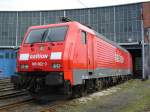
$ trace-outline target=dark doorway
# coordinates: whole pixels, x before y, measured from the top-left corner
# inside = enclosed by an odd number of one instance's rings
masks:
[[[142,46],[141,45],[137,43],[131,44],[127,43],[129,44],[120,45],[129,51],[132,57],[133,65],[133,76],[136,78],[142,78]]]
[[[133,65],[133,74],[135,78],[142,78],[142,54],[141,49],[127,49],[131,54],[132,55]]]

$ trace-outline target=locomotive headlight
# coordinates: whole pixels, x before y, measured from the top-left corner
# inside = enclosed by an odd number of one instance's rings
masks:
[[[24,65],[22,63],[20,66],[21,69],[24,69]]]
[[[28,65],[26,63],[24,66],[25,69],[28,69]]]
[[[53,70],[54,69],[58,69],[61,68],[61,64],[55,63],[53,64],[52,65]]]
[[[21,64],[20,67],[22,69],[28,69],[28,65],[26,64]]]

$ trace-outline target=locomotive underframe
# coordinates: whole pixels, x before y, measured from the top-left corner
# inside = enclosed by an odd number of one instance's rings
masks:
[[[56,89],[62,87],[60,86],[64,87],[64,83],[66,83],[66,81],[64,81],[63,72],[25,72],[23,73],[18,73],[18,74],[11,77],[11,81],[13,82],[16,89],[26,89],[33,93],[37,93],[41,91],[45,90],[49,92],[51,91],[52,92],[56,90]]]
[[[105,77],[97,78],[84,79],[82,80],[82,84],[71,86],[71,84],[69,80],[64,80],[64,76],[63,72],[49,72],[51,73],[45,72],[33,72],[29,73],[28,72],[24,73],[18,73],[18,75],[12,77],[12,82],[13,82],[16,89],[25,89],[29,91],[33,97],[35,97],[38,99],[44,95],[48,95],[46,94],[53,95],[59,94],[57,95],[67,95],[67,97],[72,97],[74,98],[82,96],[87,94],[96,90],[100,90],[106,87],[108,87],[117,84],[122,81],[127,80],[130,75],[122,75]]]

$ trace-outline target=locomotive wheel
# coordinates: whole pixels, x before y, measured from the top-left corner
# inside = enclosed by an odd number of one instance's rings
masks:
[[[66,81],[64,84],[63,91],[67,98],[71,98],[73,93],[73,90],[69,81]]]
[[[117,83],[115,84],[119,84],[120,80],[119,81],[119,76],[117,76]]]
[[[72,98],[79,98],[80,96],[80,90],[79,92],[80,89],[78,85],[76,86],[74,86],[72,92]]]
[[[107,78],[103,78],[104,89],[105,88],[109,87],[108,86],[108,79]]]
[[[110,86],[113,86],[113,79],[114,78],[110,77]]]
[[[87,95],[87,89],[84,84],[83,86],[82,84],[81,89],[81,95],[80,93],[81,97],[83,97]]]
[[[121,76],[121,81],[120,82],[122,83],[126,81],[127,81],[127,76],[125,75],[126,76]]]
[[[110,81],[109,77],[107,78],[106,79],[106,88],[110,87]]]
[[[132,77],[128,75],[126,76],[127,80],[130,80],[131,78]]]
[[[103,83],[100,79],[96,79],[95,82],[95,90],[98,91],[102,89],[103,87]]]
[[[124,76],[126,82],[128,80],[128,76]]]
[[[72,98],[78,98],[84,96],[88,95],[87,94],[87,90],[85,86],[86,85],[76,85],[78,86],[74,86],[72,92]]]

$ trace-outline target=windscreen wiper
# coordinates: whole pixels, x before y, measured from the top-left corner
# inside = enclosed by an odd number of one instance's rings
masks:
[[[42,35],[41,41],[42,43],[45,39],[48,33],[48,29],[46,29]]]

